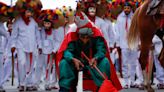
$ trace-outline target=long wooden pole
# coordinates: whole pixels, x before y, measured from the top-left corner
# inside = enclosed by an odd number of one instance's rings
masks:
[[[14,53],[12,51],[12,82],[11,83],[13,87],[14,84],[14,62],[15,64],[14,59]]]

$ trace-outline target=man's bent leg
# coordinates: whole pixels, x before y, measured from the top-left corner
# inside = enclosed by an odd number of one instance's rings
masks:
[[[60,91],[58,92],[63,92],[64,89],[64,92],[68,92],[67,91],[69,92],[70,89],[74,80],[75,80],[75,73],[74,72],[76,71],[74,66],[72,66],[74,65],[70,63],[63,59],[63,61],[62,59],[59,65],[60,72],[59,81]]]
[[[109,80],[110,78],[110,64],[108,59],[106,58],[102,59],[101,61],[99,61],[97,66],[103,74],[107,77],[108,77]],[[89,70],[95,83],[98,87],[100,87],[104,80],[101,75],[96,71],[98,70],[92,69],[89,67]]]

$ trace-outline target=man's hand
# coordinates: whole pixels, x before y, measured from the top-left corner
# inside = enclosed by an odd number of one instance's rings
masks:
[[[73,60],[73,64],[74,63],[77,70],[80,70],[80,67],[84,67],[83,63],[81,63],[81,61],[75,58],[71,59]]]
[[[14,53],[16,48],[14,47],[12,47],[11,50],[12,53]]]
[[[51,53],[51,54],[54,59],[56,57],[56,53],[54,52]]]
[[[92,58],[90,64],[90,65],[93,69],[94,66],[97,66],[97,62],[96,58]]]
[[[109,48],[111,54],[112,52],[114,49],[115,48]]]
[[[43,49],[39,48],[39,54],[42,54],[42,50]]]

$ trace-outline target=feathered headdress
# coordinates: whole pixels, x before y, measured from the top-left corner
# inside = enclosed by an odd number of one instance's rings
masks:
[[[43,21],[47,21],[52,23],[53,27],[56,25],[53,25],[57,23],[55,22],[57,22],[59,18],[57,17],[59,17],[58,14],[56,14],[55,10],[48,9],[46,10],[42,10],[40,13],[38,18],[37,19],[38,22],[40,26],[43,26]]]
[[[42,9],[42,4],[40,0],[17,0],[15,7],[16,9],[17,10],[21,13],[25,11],[27,9],[32,9],[34,12],[34,14],[38,12]]]
[[[14,7],[11,7],[2,2],[0,2],[0,21],[3,22],[7,21],[8,19],[14,17],[14,13],[13,10],[14,12]]]

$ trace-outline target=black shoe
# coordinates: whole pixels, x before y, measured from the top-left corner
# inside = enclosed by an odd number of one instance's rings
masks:
[[[4,92],[6,91],[2,88],[0,88],[0,92]]]
[[[24,86],[19,86],[18,88],[20,92],[24,91],[25,86],[24,88]]]
[[[55,86],[54,86],[49,88],[52,90],[55,90],[59,88]]]
[[[3,88],[3,91],[1,88],[0,92],[6,92]]]
[[[49,87],[45,87],[46,92],[47,91],[51,91],[51,88]]]
[[[37,87],[33,86],[29,87],[28,88],[27,86],[26,91],[37,91]]]

